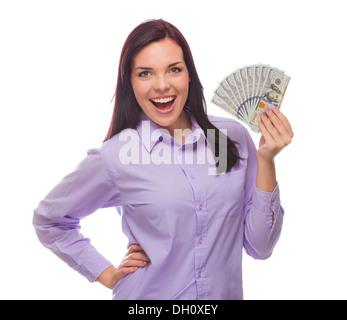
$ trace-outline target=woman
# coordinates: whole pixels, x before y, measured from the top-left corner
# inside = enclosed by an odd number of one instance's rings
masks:
[[[106,139],[100,148],[89,150],[88,155],[72,173],[64,178],[40,203],[34,214],[33,222],[40,241],[73,268],[92,281],[98,281],[113,291],[113,299],[243,299],[241,266],[243,247],[250,256],[264,260],[270,256],[280,234],[284,212],[280,204],[279,189],[276,180],[274,158],[291,140],[293,133],[288,120],[278,109],[266,110],[259,123],[262,135],[257,151],[245,127],[233,120],[206,115],[203,91],[188,44],[181,33],[172,25],[162,20],[150,20],[136,27],[127,38],[121,53],[113,117]],[[129,241],[129,251],[120,266],[116,268],[98,252],[79,231],[79,220],[102,207],[115,206],[122,217],[122,228]]]

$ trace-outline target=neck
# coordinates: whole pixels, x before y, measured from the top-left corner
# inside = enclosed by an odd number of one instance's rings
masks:
[[[185,138],[189,136],[191,134],[192,126],[191,120],[188,114],[183,110],[180,116],[176,122],[176,123],[169,127],[165,127],[170,133],[171,136],[180,144],[184,143]]]

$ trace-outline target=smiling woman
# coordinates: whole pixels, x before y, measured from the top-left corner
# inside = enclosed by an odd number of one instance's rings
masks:
[[[169,38],[164,38],[163,40],[149,44],[138,53],[134,58],[134,66],[131,78],[132,85],[137,102],[146,115],[156,123],[168,130],[174,137],[174,129],[182,129],[191,128],[190,120],[186,112],[182,112],[187,100],[189,89],[189,74],[186,66],[184,62],[183,52],[180,46],[174,41]],[[150,66],[144,68],[145,63]]]
[[[177,96],[175,95],[167,95],[163,96],[160,96],[152,98],[149,99],[157,109],[158,112],[162,114],[166,114],[172,112],[174,107],[174,104],[176,100]],[[136,72],[136,70],[150,70],[139,73],[138,75],[139,78],[147,79],[151,76],[155,75],[152,68],[142,67],[137,67],[133,70]],[[174,67],[180,64],[183,64],[183,62],[176,62],[169,65],[168,68],[169,69],[168,73],[174,74],[178,74],[182,72],[182,68]],[[135,89],[134,84],[136,79],[136,75],[133,80],[132,83],[134,89]],[[139,85],[141,86],[140,82]],[[136,97],[136,92],[135,95]]]
[[[191,128],[190,118],[193,117],[207,136],[208,129],[215,130],[216,134],[209,142],[213,150],[213,155],[216,161],[217,170],[228,171],[236,164],[240,157],[235,144],[229,137],[225,137],[209,119],[206,113],[206,105],[203,93],[203,88],[198,75],[190,48],[182,33],[174,25],[160,19],[146,21],[135,28],[129,35],[123,47],[120,58],[114,109],[111,123],[105,141],[127,128],[136,128],[140,120],[141,110],[158,125],[167,129],[174,136],[172,130],[176,125],[181,129]],[[173,103],[166,108],[159,106],[160,100],[168,97],[174,98]],[[219,146],[219,142],[226,140],[226,146]],[[183,143],[185,136],[178,142]],[[223,138],[218,137],[221,133]]]
[[[246,128],[236,121],[206,114],[203,91],[188,44],[181,33],[172,25],[162,20],[150,20],[138,26],[128,37],[121,52],[113,116],[108,133],[101,147],[89,150],[87,156],[72,173],[66,176],[39,204],[34,214],[33,223],[41,243],[91,281],[98,281],[113,291],[113,299],[147,300],[152,299],[188,300],[205,299],[242,299],[242,249],[255,259],[266,259],[271,255],[280,235],[284,212],[280,204],[279,189],[275,176],[274,157],[290,140],[290,124],[279,110],[267,110],[260,127],[263,134],[258,152]],[[122,229],[129,241],[128,251],[118,268],[102,256],[80,232],[79,220],[104,207],[116,207],[122,218]]]

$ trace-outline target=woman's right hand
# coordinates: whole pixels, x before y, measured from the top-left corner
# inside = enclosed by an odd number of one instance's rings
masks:
[[[98,281],[109,289],[113,289],[116,284],[121,278],[127,274],[135,272],[138,268],[147,266],[150,261],[146,254],[142,252],[144,252],[143,248],[138,244],[134,244],[130,246],[130,247],[124,258],[117,269],[113,265],[107,269],[98,277],[97,281]]]

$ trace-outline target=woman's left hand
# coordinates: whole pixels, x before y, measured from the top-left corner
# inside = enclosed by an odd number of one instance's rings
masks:
[[[294,134],[290,124],[288,120],[281,111],[277,108],[273,107],[274,108],[266,108],[264,113],[262,113],[258,124],[262,134],[260,141],[259,146],[257,153],[258,158],[271,162],[273,161],[275,156],[286,146],[291,143]]]

